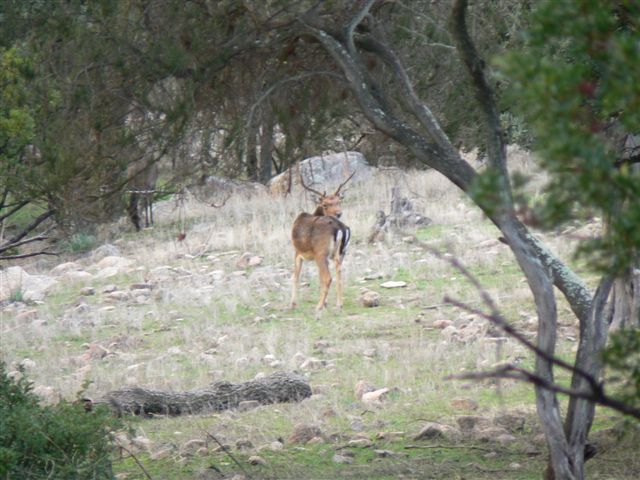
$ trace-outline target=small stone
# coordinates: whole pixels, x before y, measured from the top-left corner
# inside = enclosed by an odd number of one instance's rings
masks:
[[[374,291],[368,291],[364,292],[360,297],[359,301],[362,306],[366,308],[371,308],[376,307],[380,305],[380,294]]]
[[[407,286],[407,282],[401,281],[388,281],[381,284],[380,287],[388,289],[401,288],[403,288]]]
[[[375,450],[373,451],[376,456],[380,458],[385,458],[393,456],[394,453],[392,451],[388,450]]]
[[[456,398],[451,401],[451,408],[458,410],[477,410],[479,407],[478,403],[475,400],[463,398]]]
[[[273,441],[275,442],[270,443],[268,447],[270,451],[282,451],[284,448],[284,446],[282,442],[278,441]]]
[[[235,445],[237,449],[242,450],[250,449],[254,448],[254,447],[253,443],[249,440],[238,440]]]
[[[433,325],[433,328],[441,329],[445,329],[447,327],[452,325],[452,321],[443,319],[439,320],[437,320],[433,322],[432,327]]]
[[[383,397],[391,390],[385,387],[371,392],[363,393],[361,401],[368,404],[372,404],[381,401]]]
[[[16,316],[16,320],[21,321],[27,321],[36,319],[38,316],[38,310],[36,309],[30,309],[32,310],[27,310],[22,312],[17,315]]]
[[[359,400],[361,400],[364,394],[376,390],[374,386],[368,382],[363,380],[360,380],[356,385],[354,389],[354,393],[356,398]]]
[[[336,454],[332,457],[332,462],[339,464],[352,464],[353,462],[353,458],[344,455]]]
[[[448,425],[431,422],[427,422],[422,428],[418,434],[414,438],[414,440],[421,440],[444,439],[450,440],[452,437],[456,436],[457,432],[456,429]]]
[[[362,448],[368,448],[372,446],[373,442],[370,440],[366,438],[358,438],[349,441],[347,445],[351,447]]]
[[[267,463],[262,457],[255,455],[250,457],[249,456],[248,463],[252,465],[266,465]]]
[[[248,401],[243,401],[239,402],[238,406],[238,410],[242,412],[248,411],[256,408],[260,406],[260,403],[256,400],[246,400]]]
[[[289,437],[288,442],[295,444],[305,444],[313,438],[315,437],[322,436],[323,434],[322,430],[318,427],[314,425],[302,424],[297,424],[294,428],[294,430]]]
[[[91,296],[95,295],[96,291],[94,287],[86,286],[88,287],[83,287],[80,291],[80,295],[85,296]]]

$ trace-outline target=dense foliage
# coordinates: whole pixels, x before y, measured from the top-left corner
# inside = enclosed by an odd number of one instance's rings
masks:
[[[544,2],[535,10],[526,39],[526,49],[511,54],[503,65],[511,82],[511,97],[526,119],[535,136],[534,146],[551,178],[543,208],[538,212],[540,220],[547,225],[555,225],[572,218],[596,215],[604,217],[609,228],[597,239],[584,243],[583,251],[590,254],[590,264],[617,273],[640,261],[640,171],[630,158],[640,154],[640,138],[627,137],[640,131],[640,4],[634,1],[578,0],[569,2]]]
[[[91,412],[85,412],[82,405],[64,402],[51,406],[40,406],[38,397],[32,393],[31,384],[24,378],[14,379],[9,376],[4,363],[0,363],[0,478],[33,479],[108,479],[113,477],[111,469],[109,432],[117,427],[117,422],[106,409],[99,408]]]

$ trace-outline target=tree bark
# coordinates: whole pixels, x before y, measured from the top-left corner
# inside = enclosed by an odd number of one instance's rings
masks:
[[[97,404],[107,404],[117,414],[151,415],[156,414],[170,415],[191,414],[209,411],[219,411],[235,408],[243,401],[256,401],[262,404],[266,404],[286,402],[297,402],[311,396],[311,389],[307,381],[301,376],[288,372],[280,371],[258,380],[253,380],[237,384],[225,381],[217,382],[203,389],[186,392],[170,392],[146,389],[141,387],[128,387],[109,392],[94,403]]]

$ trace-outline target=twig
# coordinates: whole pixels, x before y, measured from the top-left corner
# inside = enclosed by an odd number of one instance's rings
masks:
[[[424,445],[426,446],[420,445],[405,445],[404,449],[472,449],[489,452],[494,451],[493,449],[488,449],[483,447],[479,447],[471,445]]]
[[[0,256],[0,260],[3,260],[18,259],[31,257],[39,255],[47,255],[58,256],[61,254],[58,252],[38,251],[40,252],[35,252],[23,254],[3,256]]]
[[[240,468],[243,473],[248,479],[252,478],[251,476],[239,462],[231,453],[228,448],[227,448],[212,434],[205,430],[204,431],[205,434],[216,442],[232,461]]]
[[[122,445],[118,442],[116,442],[117,446],[129,454],[142,471],[146,477],[147,479],[152,480],[154,480],[153,479],[136,456],[127,448]]]

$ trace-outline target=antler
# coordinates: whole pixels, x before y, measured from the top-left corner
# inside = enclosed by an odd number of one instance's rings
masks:
[[[307,190],[312,192],[320,196],[321,197],[325,197],[326,195],[326,191],[323,193],[320,192],[308,186],[304,183],[302,172],[301,172],[299,168],[299,173],[301,185]]]
[[[340,185],[335,192],[334,195],[338,195],[343,186],[347,184],[351,178],[355,175],[356,171],[355,169],[354,172],[341,184]]]

